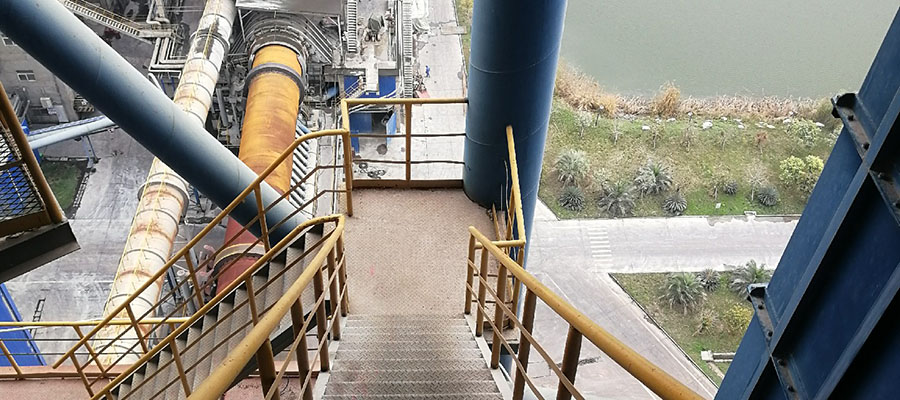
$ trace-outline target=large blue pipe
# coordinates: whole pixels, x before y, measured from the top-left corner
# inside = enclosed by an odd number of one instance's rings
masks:
[[[0,30],[77,92],[83,96],[157,157],[224,209],[235,198],[258,176],[223,146],[196,121],[188,116],[162,92],[56,0],[0,0]],[[250,196],[230,214],[244,225],[258,214],[254,196]],[[266,220],[273,224],[286,218],[292,210],[287,201],[280,203],[268,212]],[[263,204],[272,204],[280,195],[263,181],[262,190]],[[282,238],[300,222],[295,218],[271,233],[275,240]]]
[[[538,191],[543,154],[550,114],[555,75],[563,29],[566,4],[565,0],[548,0],[523,2],[515,0],[479,0],[474,4],[470,61],[465,151],[464,190],[469,198],[486,208],[495,205],[505,208],[509,181],[507,161],[506,125],[513,125],[526,231],[529,238]]]

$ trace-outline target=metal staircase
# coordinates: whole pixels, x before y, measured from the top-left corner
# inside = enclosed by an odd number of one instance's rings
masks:
[[[346,21],[347,26],[346,30],[347,48],[348,53],[352,53],[354,54],[359,52],[358,18],[358,0],[347,0]]]
[[[253,321],[263,315],[274,304],[301,273],[301,267],[288,268],[288,260],[297,258],[299,251],[288,247],[266,265],[255,272],[252,278],[255,296],[252,304],[249,298],[250,291],[245,283],[238,286],[168,345],[120,382],[111,392],[118,399],[129,398],[136,399],[184,398],[186,390],[197,385],[215,369],[253,327]],[[279,340],[280,335],[292,333],[291,321],[287,318],[270,337],[273,352],[277,354],[289,345],[291,341]],[[255,358],[248,365],[241,377],[245,377],[257,367]],[[181,372],[186,376],[186,385],[179,382]],[[258,315],[252,311],[255,307],[260,310]],[[173,356],[179,352],[179,362]]]
[[[400,60],[402,64],[402,74],[403,96],[408,98],[413,97],[414,83],[414,45],[413,34],[412,5],[410,1],[401,1],[401,16],[400,20],[401,26],[401,55]]]
[[[376,399],[472,399],[476,400],[503,399],[472,332],[462,315],[453,317],[429,315],[350,315],[344,328],[340,346],[335,355],[335,362],[327,379],[324,400]]]
[[[171,25],[153,24],[141,23],[133,21],[111,12],[97,5],[80,0],[60,0],[61,3],[74,14],[89,19],[94,22],[140,40],[144,40],[150,38],[162,38],[172,36],[175,31],[175,27]]]

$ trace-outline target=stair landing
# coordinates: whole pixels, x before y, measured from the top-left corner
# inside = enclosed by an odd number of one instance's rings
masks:
[[[469,232],[468,228],[471,224],[483,232],[494,232],[493,226],[483,209],[469,200],[460,189],[423,190],[354,189],[354,216],[348,219],[345,232],[347,244],[350,306],[352,314],[426,314],[450,316],[460,314],[464,307],[464,293]]]

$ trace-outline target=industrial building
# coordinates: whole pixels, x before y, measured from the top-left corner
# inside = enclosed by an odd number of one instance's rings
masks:
[[[900,366],[896,294],[900,286],[898,165],[892,156],[900,112],[900,20],[896,17],[860,91],[834,96],[834,113],[845,125],[771,283],[747,288],[755,314],[719,391],[661,367],[571,304],[567,297],[529,272],[532,231],[566,2],[477,1],[474,6],[469,65],[464,72],[433,62],[427,40],[460,43],[456,24],[427,23],[431,10],[425,1],[148,0],[144,1],[0,0],[0,78],[7,96],[0,96],[3,158],[0,173],[0,283],[0,331],[0,392],[4,398],[161,399],[165,398],[456,399],[591,398],[584,386],[603,385],[602,377],[581,374],[584,353],[596,352],[626,373],[636,392],[668,399],[893,398]],[[106,179],[132,181],[132,194],[96,184],[94,198],[114,191],[87,218],[66,219],[32,151],[115,128],[122,132],[108,140],[139,144],[148,154],[103,160]],[[29,322],[15,298],[52,308]],[[150,57],[122,56],[121,39],[147,50]],[[449,70],[441,80],[425,81],[426,65]],[[32,134],[28,123],[74,122]],[[541,323],[562,327],[557,338],[536,334]]]

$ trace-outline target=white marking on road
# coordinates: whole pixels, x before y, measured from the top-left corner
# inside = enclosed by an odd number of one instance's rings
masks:
[[[594,265],[589,269],[593,272],[598,272],[612,268],[612,252],[606,229],[592,226],[586,228],[591,255]]]

